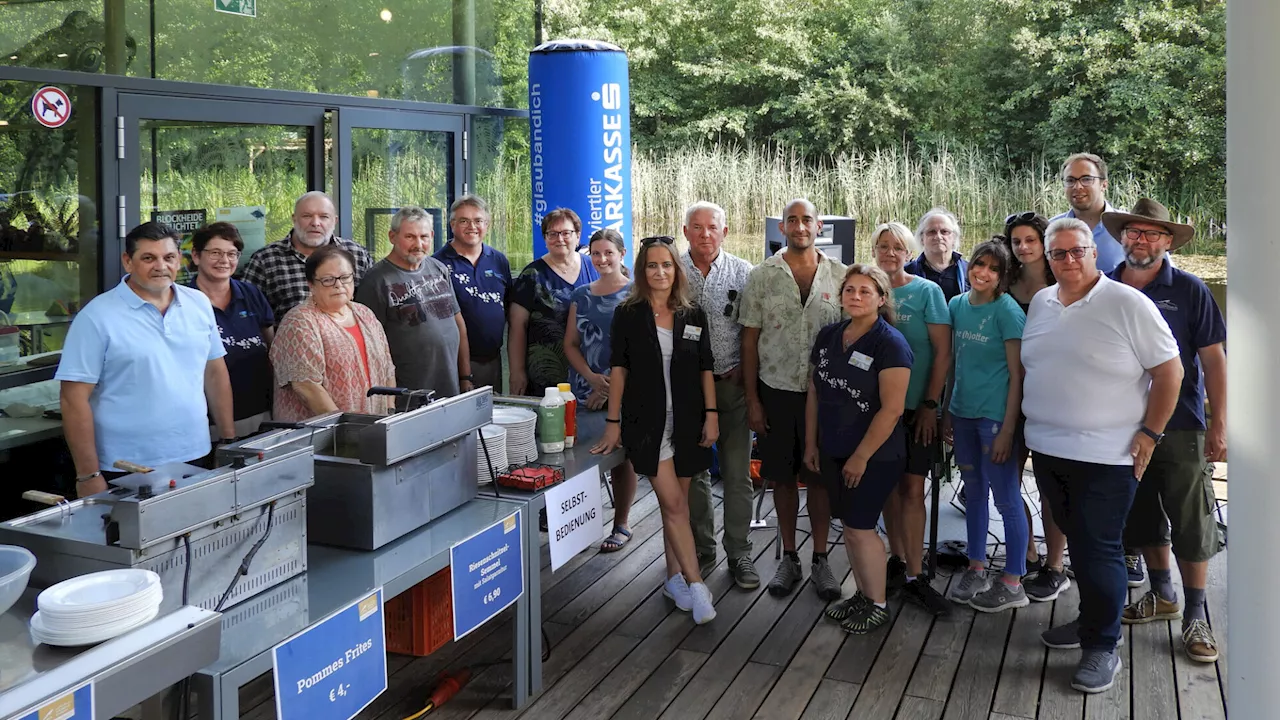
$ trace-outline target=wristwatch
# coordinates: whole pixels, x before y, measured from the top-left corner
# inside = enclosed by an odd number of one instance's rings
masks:
[[[920,405],[926,409],[935,410],[939,407],[938,401],[931,399],[925,399],[920,402]]]
[[[465,375],[459,375],[459,382],[465,381],[474,383],[474,378],[473,374],[469,374]]]
[[[1165,436],[1164,433],[1157,433],[1144,425],[1139,427],[1139,431],[1151,438],[1157,446],[1158,446]]]

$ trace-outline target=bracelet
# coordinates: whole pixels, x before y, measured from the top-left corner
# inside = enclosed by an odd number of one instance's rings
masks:
[[[102,477],[102,472],[99,470],[85,476],[76,476],[76,482],[79,483],[86,482],[98,477]]]
[[[605,417],[605,422],[609,423],[620,424],[620,419],[614,419]]]
[[[704,414],[713,413],[718,415],[718,408],[708,408],[704,409]]]

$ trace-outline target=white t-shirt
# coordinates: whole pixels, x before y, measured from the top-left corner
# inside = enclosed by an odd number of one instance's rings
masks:
[[[673,330],[657,327],[657,334],[663,366],[663,372],[666,388],[666,405],[668,414],[672,413],[672,394],[670,368],[674,345]]]
[[[1058,298],[1058,287],[1050,286],[1037,293],[1031,302],[1022,340],[1021,357],[1025,372],[1022,412],[1026,415],[1025,441],[1033,451],[1067,459],[1109,465],[1131,465],[1130,446],[1145,417],[1151,379],[1146,370],[1180,356],[1175,339],[1154,303],[1139,291],[1103,275],[1085,297],[1065,308]]]

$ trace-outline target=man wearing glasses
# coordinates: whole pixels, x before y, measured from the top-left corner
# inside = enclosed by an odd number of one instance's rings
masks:
[[[389,254],[371,269],[356,291],[355,300],[370,309],[382,324],[395,367],[397,387],[435,391],[437,397],[453,396],[472,389],[467,330],[456,299],[448,268],[430,256],[434,236],[433,219],[424,209],[405,205],[392,218],[388,236],[391,246]]]
[[[703,310],[708,319],[713,359],[720,432],[716,446],[724,497],[724,545],[730,572],[736,585],[746,591],[759,587],[759,577],[752,560],[752,547],[749,537],[753,490],[749,473],[751,436],[747,422],[746,399],[742,384],[741,353],[742,327],[738,319],[739,302],[753,266],[748,262],[722,249],[727,230],[724,208],[709,202],[697,202],[686,208],[683,232],[690,248],[682,257],[689,281],[690,298]],[[705,578],[714,567],[716,560],[712,496],[709,473],[700,473],[692,479],[690,493],[690,515],[699,562]]]
[[[1025,369],[1023,411],[1026,416],[1025,441],[1032,452],[1034,472],[1055,519],[1066,534],[1080,592],[1079,620],[1046,631],[1041,638],[1048,647],[1083,649],[1071,687],[1090,694],[1110,689],[1121,664],[1115,649],[1120,639],[1121,615],[1128,591],[1122,536],[1130,506],[1178,401],[1183,368],[1174,336],[1155,305],[1139,291],[1105,276],[1098,270],[1092,230],[1080,219],[1064,218],[1049,224],[1045,240],[1047,255],[1058,284],[1039,291],[1031,302],[1022,342],[1021,357]]]
[[[498,393],[503,392],[502,362],[501,353],[506,325],[506,315],[512,278],[509,261],[505,254],[485,243],[490,225],[490,218],[485,201],[478,196],[469,194],[459,198],[451,205],[449,221],[454,239],[435,254],[434,258],[450,269],[453,287],[467,331],[472,376],[475,387],[490,386]]]
[[[1096,249],[1097,267],[1104,273],[1109,272],[1124,262],[1125,253],[1120,243],[1107,230],[1101,221],[1102,213],[1116,210],[1106,199],[1106,191],[1108,187],[1108,172],[1106,162],[1097,155],[1089,153],[1078,153],[1068,157],[1062,165],[1061,176],[1065,194],[1071,209],[1051,219],[1072,218],[1081,220],[1091,229],[1093,244]]]
[[[788,241],[782,252],[767,258],[750,273],[742,297],[738,320],[742,325],[742,363],[749,427],[757,433],[763,477],[774,483],[780,540],[784,555],[767,589],[775,596],[787,596],[804,577],[795,542],[799,505],[798,482],[805,480],[813,546],[811,573],[813,586],[822,600],[840,599],[841,589],[830,568],[827,557],[831,515],[828,493],[820,477],[804,467],[806,401],[811,371],[808,356],[820,329],[841,319],[840,293],[845,269],[842,263],[818,251],[814,243],[822,225],[814,205],[806,199],[795,199],[787,204],[779,228]]]
[[[1169,210],[1154,200],[1141,199],[1129,213],[1108,212],[1102,218],[1111,233],[1122,238],[1126,252],[1126,262],[1111,273],[1110,278],[1140,290],[1155,303],[1177,341],[1184,375],[1176,408],[1165,429],[1165,437],[1152,454],[1150,467],[1138,489],[1125,528],[1125,548],[1141,548],[1150,574],[1151,589],[1123,611],[1123,623],[1132,624],[1181,619],[1185,651],[1190,659],[1205,663],[1218,660],[1218,647],[1206,619],[1204,602],[1209,560],[1220,550],[1220,539],[1214,511],[1211,463],[1226,460],[1226,325],[1211,292],[1201,279],[1171,266],[1167,255],[1190,240],[1194,232],[1192,226],[1171,222]],[[1185,607],[1180,609],[1171,578],[1170,545],[1177,560],[1186,598]],[[1213,414],[1211,427],[1205,421],[1206,389]]]
[[[357,243],[334,235],[337,219],[335,207],[330,197],[322,191],[311,191],[301,196],[296,202],[292,218],[293,226],[289,235],[254,252],[244,270],[242,279],[257,286],[267,297],[277,321],[281,321],[288,312],[308,297],[310,291],[305,275],[305,262],[314,250],[327,244],[338,244],[355,257],[355,280],[357,285],[373,264],[370,253]]]

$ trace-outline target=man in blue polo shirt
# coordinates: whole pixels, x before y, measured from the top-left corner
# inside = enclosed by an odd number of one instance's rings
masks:
[[[105,491],[116,462],[124,460],[151,467],[174,462],[191,462],[209,454],[208,416],[210,406],[221,438],[234,438],[232,392],[224,359],[225,352],[210,302],[202,292],[173,283],[181,262],[177,232],[159,223],[146,223],[127,233],[122,261],[127,274],[115,288],[91,300],[76,317],[69,330],[55,378],[61,381],[60,395],[64,432],[76,469],[77,493],[82,496]]]
[[[486,203],[476,195],[464,195],[451,204],[449,220],[454,239],[433,256],[449,268],[457,301],[466,327],[472,382],[475,387],[492,386],[495,392],[502,392],[503,386],[501,350],[506,326],[507,295],[512,283],[510,264],[503,253],[484,243],[489,227],[490,218]]]
[[[1106,212],[1101,221],[1112,235],[1121,238],[1126,253],[1125,262],[1109,276],[1142,291],[1159,309],[1177,342],[1184,371],[1178,403],[1138,488],[1124,529],[1125,548],[1141,548],[1150,575],[1151,589],[1123,611],[1122,622],[1132,624],[1181,618],[1185,651],[1193,661],[1215,662],[1219,653],[1205,614],[1204,602],[1209,560],[1220,550],[1220,539],[1213,506],[1212,463],[1226,459],[1226,325],[1210,291],[1200,279],[1171,265],[1166,255],[1192,239],[1192,226],[1172,222],[1168,210],[1155,200],[1140,199],[1129,213]],[[1185,607],[1180,609],[1171,578],[1170,546],[1179,566],[1185,595]],[[1212,424],[1207,426],[1204,409],[1206,390],[1212,410]]]
[[[1070,156],[1063,163],[1060,173],[1066,197],[1071,209],[1051,219],[1074,218],[1082,220],[1091,228],[1097,253],[1096,267],[1104,273],[1109,273],[1125,260],[1125,251],[1118,240],[1109,232],[1101,221],[1103,213],[1116,211],[1105,198],[1108,185],[1108,171],[1106,163],[1101,157],[1090,153],[1078,153]]]

